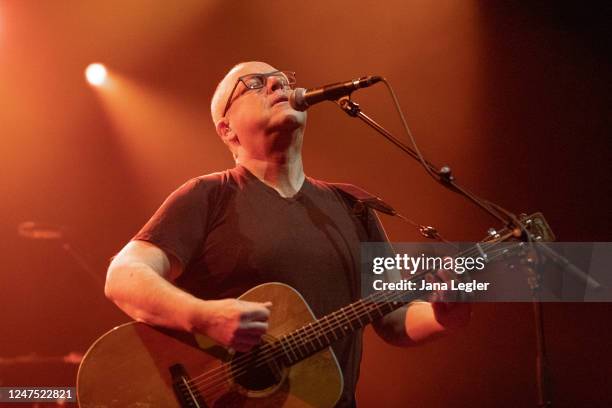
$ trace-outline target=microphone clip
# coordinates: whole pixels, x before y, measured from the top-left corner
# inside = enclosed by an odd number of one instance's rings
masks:
[[[344,96],[335,101],[340,107],[340,108],[350,116],[355,117],[362,111],[358,103],[350,99],[350,95]]]

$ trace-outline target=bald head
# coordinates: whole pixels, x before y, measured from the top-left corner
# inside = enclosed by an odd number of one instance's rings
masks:
[[[224,109],[231,91],[239,77],[252,73],[265,73],[275,71],[276,69],[267,63],[256,61],[250,61],[246,62],[242,62],[232,67],[229,71],[219,83],[211,100],[211,115],[215,127],[222,118],[223,110]]]

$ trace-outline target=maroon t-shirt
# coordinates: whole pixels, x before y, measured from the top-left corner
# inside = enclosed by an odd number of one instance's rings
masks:
[[[172,193],[150,220],[133,239],[151,242],[179,260],[184,265],[184,272],[175,283],[180,287],[200,298],[209,299],[237,297],[250,288],[265,282],[282,282],[291,286],[301,293],[318,318],[360,299],[360,241],[381,241],[385,238],[375,216],[368,212],[364,218],[353,213],[351,200],[330,184],[307,177],[300,191],[291,198],[283,198],[275,190],[259,180],[244,167],[239,166],[230,170],[194,178]],[[344,376],[344,391],[338,406],[353,406],[361,356],[362,335],[360,331],[332,345]]]

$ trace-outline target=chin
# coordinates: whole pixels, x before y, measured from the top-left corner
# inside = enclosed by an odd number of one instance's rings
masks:
[[[271,126],[279,130],[288,131],[292,131],[305,126],[307,116],[305,112],[301,112],[291,109],[283,113],[282,117]]]

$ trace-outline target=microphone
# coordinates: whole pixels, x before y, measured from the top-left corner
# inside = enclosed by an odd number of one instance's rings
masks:
[[[19,236],[26,238],[31,239],[54,240],[63,239],[64,235],[64,228],[59,226],[47,225],[36,223],[32,221],[27,221],[20,223],[17,227],[17,232]]]
[[[344,96],[350,95],[354,91],[358,89],[368,87],[384,79],[379,76],[366,76],[351,81],[334,83],[322,87],[306,89],[302,88],[297,88],[289,95],[289,103],[292,108],[298,111],[304,111],[314,104],[328,100],[336,100]]]

